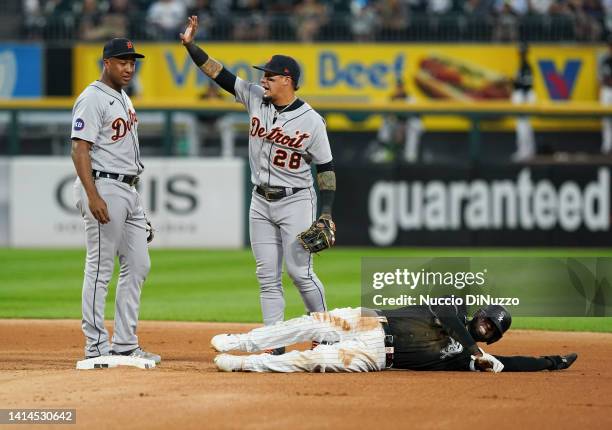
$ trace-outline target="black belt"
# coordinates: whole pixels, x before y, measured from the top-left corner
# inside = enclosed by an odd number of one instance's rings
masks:
[[[255,190],[259,194],[264,197],[268,201],[277,201],[287,196],[286,188],[264,188],[260,186],[256,186]],[[289,195],[291,195],[296,193],[306,188],[291,188],[293,193]]]
[[[126,183],[132,186],[136,185],[139,181],[139,176],[133,176],[113,173],[97,171],[93,169],[92,174],[94,178],[106,178],[120,181],[121,182]]]
[[[394,359],[394,337],[390,329],[388,322],[381,321],[381,325],[384,331],[385,335],[384,341],[385,347],[386,357],[385,368],[392,368]]]

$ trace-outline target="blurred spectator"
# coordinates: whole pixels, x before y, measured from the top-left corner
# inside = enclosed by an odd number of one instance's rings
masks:
[[[406,3],[401,0],[380,0],[377,6],[380,22],[381,39],[386,40],[401,40],[405,39],[409,16],[409,9]]]
[[[528,47],[526,43],[522,43],[519,47],[519,66],[514,83],[514,90],[512,96],[512,102],[515,104],[530,104],[535,102],[535,94],[533,90],[533,75],[532,68],[528,60]],[[512,160],[519,162],[524,161],[532,157],[536,154],[536,148],[534,132],[529,119],[526,115],[517,116],[516,125],[516,138],[517,150],[512,156]]]
[[[152,36],[157,39],[176,39],[187,19],[187,10],[185,5],[182,0],[156,0],[150,7],[148,11],[147,18],[148,23],[152,28]]]
[[[600,104],[607,106],[612,105],[612,38],[609,37],[608,42],[608,51],[599,64],[598,72],[600,85]],[[601,151],[605,154],[612,152],[612,117],[605,117],[602,121],[602,142]]]
[[[23,0],[22,4],[24,32],[26,37],[32,39],[38,38],[42,36],[43,29],[46,23],[46,21],[43,13],[43,9],[39,0]]]
[[[602,12],[604,16],[605,29],[608,34],[612,33],[612,0],[603,0],[602,3],[602,7],[603,11]]]
[[[43,0],[42,4],[45,15],[54,15],[69,14],[74,12],[79,8],[79,3],[69,0]]]
[[[329,17],[327,7],[322,3],[317,0],[302,0],[294,7],[294,23],[297,39],[302,42],[311,42],[315,40],[318,35],[320,30],[328,21]]]
[[[440,15],[448,13],[452,9],[453,5],[453,0],[430,0],[428,3],[428,12],[433,14]]]
[[[268,11],[275,14],[282,14],[287,15],[292,13],[294,8],[293,2],[288,1],[284,0],[269,0],[266,2]]]
[[[501,41],[508,41],[512,42],[518,40],[518,32],[519,20],[529,11],[529,5],[527,0],[496,0],[495,7],[497,14],[497,18],[492,40]]]
[[[199,24],[198,31],[195,38],[201,40],[211,38],[212,31],[214,24],[213,11],[210,0],[196,0],[189,9],[187,15],[190,16],[197,16]]]
[[[550,9],[550,14],[565,16],[571,19],[573,23],[575,39],[581,41],[593,41],[600,38],[602,31],[602,27],[598,20],[586,11],[591,7],[585,7],[583,0],[558,0],[558,2],[552,5]]]
[[[567,6],[574,20],[575,34],[577,40],[588,41],[594,41],[600,38],[602,29],[600,24],[595,16],[599,7],[596,3],[589,0],[568,0]]]
[[[235,16],[234,25],[232,35],[234,40],[263,40],[268,38],[269,31],[268,20],[264,6],[261,0],[237,0],[234,10]]]
[[[126,37],[128,25],[127,4],[126,0],[114,0],[111,4],[114,10],[103,11],[100,6],[97,0],[83,0],[79,29],[79,35],[82,40],[91,41],[101,41],[116,37]]]
[[[493,5],[494,0],[466,0],[464,4],[464,10],[468,15],[480,17],[484,16],[488,16],[492,13]]]
[[[373,40],[378,20],[377,14],[371,1],[367,0],[352,0],[350,5],[351,15],[351,31],[355,41],[364,42]]]
[[[540,15],[548,15],[550,12],[551,6],[555,3],[554,0],[529,0],[530,7],[530,11],[535,14]]]

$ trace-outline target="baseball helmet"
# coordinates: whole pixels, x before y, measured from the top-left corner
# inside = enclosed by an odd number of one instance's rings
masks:
[[[512,318],[508,310],[503,305],[489,305],[479,309],[474,315],[474,318],[481,317],[489,319],[497,329],[495,335],[487,341],[487,345],[493,343],[499,340],[503,335],[511,326]]]

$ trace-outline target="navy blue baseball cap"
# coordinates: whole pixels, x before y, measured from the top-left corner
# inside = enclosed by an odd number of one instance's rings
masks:
[[[103,59],[114,57],[125,57],[144,58],[144,55],[135,52],[134,44],[128,39],[124,38],[114,38],[107,42],[104,47],[103,52]]]
[[[296,60],[291,57],[283,55],[274,55],[264,66],[252,66],[256,69],[276,75],[288,76],[292,78],[295,87],[297,88],[300,76],[300,68]]]

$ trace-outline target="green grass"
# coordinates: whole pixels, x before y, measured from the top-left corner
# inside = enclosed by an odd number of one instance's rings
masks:
[[[159,320],[257,322],[261,320],[254,260],[249,250],[153,250],[151,251],[152,269],[143,291],[140,319]],[[81,318],[81,290],[84,262],[84,250],[42,250],[0,249],[0,318]],[[315,269],[324,283],[329,307],[360,306],[360,274],[361,258],[365,256],[392,256],[396,257],[419,256],[612,256],[612,249],[573,249],[474,249],[338,248],[315,257]],[[557,330],[612,331],[612,318],[516,318],[513,327]],[[286,319],[300,315],[305,311],[297,291],[285,275]],[[113,318],[115,275],[110,285],[105,316]]]

